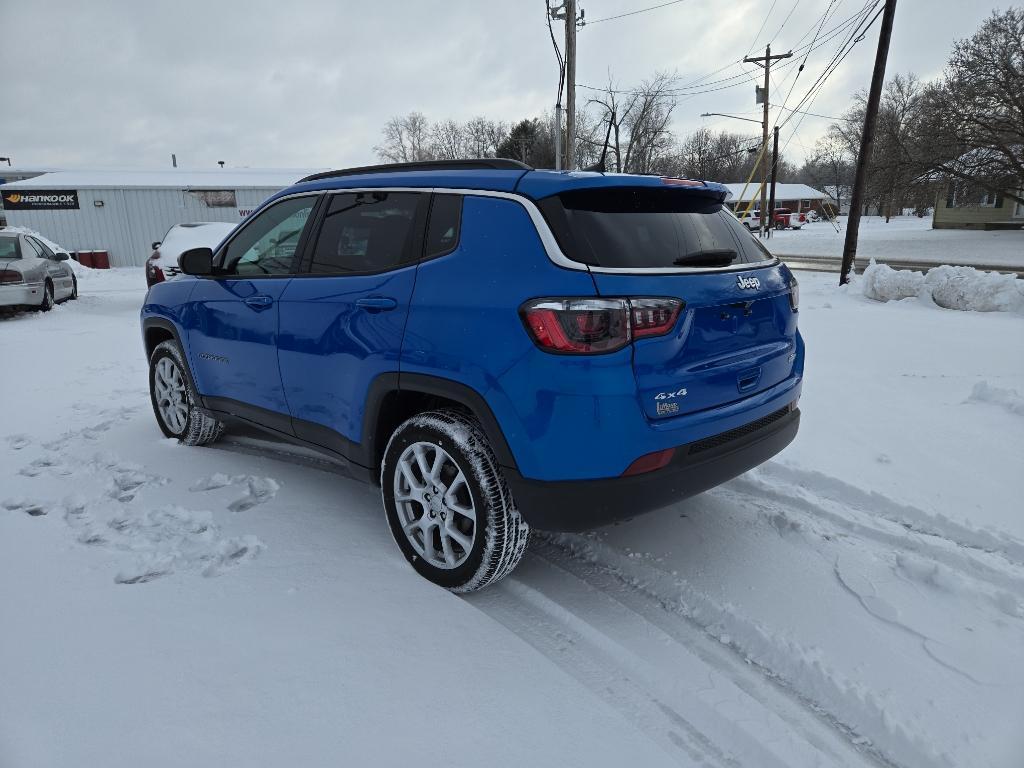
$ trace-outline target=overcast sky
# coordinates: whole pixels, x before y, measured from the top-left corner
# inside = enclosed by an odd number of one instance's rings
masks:
[[[167,167],[174,151],[181,166],[208,167],[223,159],[231,167],[335,167],[373,162],[382,124],[391,116],[419,109],[432,120],[482,115],[508,121],[541,114],[553,106],[558,74],[544,15],[544,0],[300,0],[271,2],[94,0],[38,1],[0,0],[4,73],[0,81],[0,156],[11,155],[16,166],[81,167]],[[585,26],[578,34],[578,84],[602,85],[611,73],[621,88],[629,88],[660,69],[676,74],[685,85],[772,43],[774,53],[809,42],[829,0],[685,0],[660,9]],[[954,40],[971,34],[999,3],[982,0],[899,0],[888,73],[912,71],[925,79],[940,74]],[[698,117],[705,110],[757,116],[752,82],[741,78],[709,87],[734,86],[680,100],[673,128],[680,133],[704,126],[741,131],[758,127],[733,120]],[[847,108],[851,93],[869,84],[878,29],[878,22],[827,83],[810,110],[835,116]],[[830,121],[807,116],[793,139],[794,119],[783,131],[790,158],[799,162]],[[650,7],[665,0],[581,0],[588,21]],[[822,70],[843,38],[839,37],[812,53],[788,103],[794,105]],[[866,0],[836,0],[826,30],[857,12]],[[791,84],[796,65],[779,72],[771,102],[778,103]],[[735,64],[706,81],[721,80],[743,71]],[[774,10],[755,41],[755,36],[772,5]],[[590,92],[579,88],[577,99],[584,102]]]

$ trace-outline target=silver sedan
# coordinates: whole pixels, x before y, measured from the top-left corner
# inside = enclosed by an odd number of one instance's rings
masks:
[[[29,307],[48,311],[57,302],[78,297],[77,282],[71,267],[66,262],[69,257],[67,253],[53,251],[40,240],[30,235],[0,230],[0,307]]]

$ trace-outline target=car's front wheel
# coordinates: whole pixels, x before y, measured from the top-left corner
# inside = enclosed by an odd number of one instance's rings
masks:
[[[185,445],[202,445],[215,441],[223,431],[222,423],[213,418],[197,406],[199,398],[190,383],[184,358],[178,345],[173,341],[165,341],[156,346],[150,358],[150,372],[149,379],[152,405],[159,427],[166,437],[175,438]]]
[[[54,297],[54,290],[51,282],[48,278],[45,282],[43,296],[38,310],[45,312],[52,310],[55,304]]]
[[[530,529],[517,510],[496,459],[479,424],[473,418],[458,411],[430,411],[410,418],[395,430],[385,451],[381,475],[382,496],[389,527],[403,554],[419,574],[441,586],[456,592],[470,592],[498,581],[512,571],[525,552]]]

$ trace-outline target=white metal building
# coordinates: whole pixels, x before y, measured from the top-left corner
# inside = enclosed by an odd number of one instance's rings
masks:
[[[70,250],[102,250],[108,252],[111,266],[141,266],[152,252],[151,243],[162,240],[167,230],[175,224],[190,222],[238,222],[268,197],[318,169],[216,169],[192,170],[172,168],[156,170],[88,170],[52,172],[0,185],[0,195],[8,225],[29,227]]]

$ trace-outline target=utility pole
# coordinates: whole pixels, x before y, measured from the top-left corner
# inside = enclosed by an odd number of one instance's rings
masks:
[[[555,107],[555,114],[554,118],[555,122],[554,131],[555,168],[555,170],[561,170],[562,166],[561,157],[561,117],[562,107],[560,98]]]
[[[845,239],[839,285],[848,284],[856,255],[860,221],[869,160],[872,153],[877,114],[879,107],[892,31],[896,0],[885,0],[876,56],[865,116],[865,120],[858,157]]]
[[[576,0],[565,0],[565,55],[566,77],[566,116],[565,169],[574,170],[575,125],[576,32],[577,28]]]
[[[778,165],[778,155],[779,127],[775,125],[774,129],[773,148],[771,172],[771,184],[769,208],[772,212],[773,220],[774,218],[774,213],[776,197],[776,188]],[[769,238],[772,232],[769,230]]]
[[[772,56],[769,44],[764,57],[745,57],[743,61],[747,63],[753,63],[763,67],[765,71],[764,80],[764,86],[759,95],[763,101],[763,124],[762,147],[766,148],[768,140],[769,124],[769,103],[770,65],[773,60],[779,60],[792,57],[792,51],[785,54]],[[767,194],[766,183],[768,179],[769,163],[767,152],[762,152],[763,162],[760,209],[760,236],[765,237],[767,210]]]

